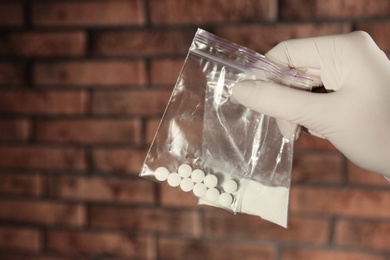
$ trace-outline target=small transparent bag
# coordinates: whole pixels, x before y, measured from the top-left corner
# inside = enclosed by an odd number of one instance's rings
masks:
[[[274,81],[287,86],[310,91],[316,80],[303,72],[280,65],[247,48],[228,41],[203,30],[198,29],[190,48],[182,69],[143,165],[140,176],[159,182],[167,181],[172,187],[180,188],[185,192],[193,192],[199,199],[199,203],[222,208],[235,213],[244,213],[257,216],[287,228],[287,218],[293,151],[294,135],[298,126],[293,125],[286,131],[281,132],[276,119],[260,114],[233,102],[231,98],[232,87],[238,82],[244,80],[253,80]]]

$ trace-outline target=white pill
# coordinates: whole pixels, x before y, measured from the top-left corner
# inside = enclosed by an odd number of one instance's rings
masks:
[[[179,175],[184,178],[190,177],[191,173],[192,173],[192,169],[190,165],[186,164],[183,164],[179,166],[178,171]]]
[[[214,202],[212,201],[217,201],[219,197],[220,193],[219,192],[216,188],[211,188],[206,191],[206,197],[208,200]]]
[[[232,180],[228,180],[223,183],[223,188],[225,191],[225,192],[229,193],[233,193],[237,191],[238,186],[236,181],[231,179]]]
[[[219,196],[218,201],[221,205],[225,207],[229,207],[232,203],[233,202],[233,198],[231,194],[227,193],[223,193]]]
[[[203,181],[205,177],[205,173],[200,169],[196,169],[192,172],[191,177],[191,178],[195,183],[199,183]]]
[[[168,176],[169,176],[169,172],[167,168],[163,167],[160,167],[155,170],[155,178],[160,181],[164,181],[167,180]]]
[[[207,190],[207,187],[202,183],[196,183],[193,188],[193,192],[195,196],[200,197],[204,196]]]
[[[215,175],[211,174],[207,175],[204,179],[203,183],[207,186],[205,187],[212,188],[216,187],[218,183],[218,179]]]
[[[180,175],[177,173],[170,173],[167,180],[168,184],[173,187],[176,187],[180,185],[181,179]]]
[[[194,182],[189,178],[186,178],[182,179],[180,183],[180,187],[184,192],[188,192],[192,190],[194,186]]]

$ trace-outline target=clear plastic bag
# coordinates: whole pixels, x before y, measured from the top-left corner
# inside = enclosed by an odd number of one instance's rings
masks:
[[[281,133],[276,119],[255,112],[233,102],[230,97],[232,86],[241,80],[255,80],[274,81],[292,87],[308,90],[316,83],[314,79],[300,71],[282,66],[247,48],[238,45],[199,29],[194,38],[183,67],[144,163],[140,176],[161,182],[166,181],[173,187],[179,187],[185,192],[193,192],[199,199],[199,203],[223,208],[235,213],[240,212],[257,216],[286,227],[293,151],[294,134],[297,126],[291,126],[290,131]]]

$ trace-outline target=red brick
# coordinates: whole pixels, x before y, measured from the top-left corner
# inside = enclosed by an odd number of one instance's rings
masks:
[[[198,199],[194,194],[190,192],[188,193],[184,193],[180,188],[176,187],[172,187],[165,183],[161,183],[159,187],[160,187],[160,196],[159,194],[160,201],[163,206],[176,207],[197,207],[198,203]]]
[[[154,189],[154,184],[153,182],[141,179],[126,179],[109,177],[105,178],[93,177],[75,177],[68,176],[64,177],[51,178],[51,190],[53,195],[57,197],[75,200],[98,201],[105,201],[127,203],[150,204],[154,203],[155,194]]]
[[[34,25],[39,26],[90,26],[95,27],[99,26],[136,25],[143,24],[145,20],[143,6],[141,0],[128,0],[126,1],[93,2],[57,3],[50,3],[52,2],[34,4],[32,13]]]
[[[111,148],[107,149],[94,149],[92,153],[93,162],[93,166],[95,170],[102,171],[113,172],[122,172],[134,174],[139,175],[140,171],[147,152],[146,150],[137,150],[125,148]]]
[[[340,154],[330,153],[326,153],[322,154],[318,153],[295,153],[294,157],[292,175],[292,180],[295,182],[300,182],[309,183],[313,182],[328,183],[341,183],[343,180],[343,163],[344,161]]]
[[[163,1],[159,0],[153,0],[150,2],[151,22],[154,24],[193,24],[216,23],[231,22],[246,21],[269,20],[275,19],[277,14],[276,1],[269,0],[265,1],[248,0],[236,1],[228,3],[225,1],[208,1],[206,0],[185,2],[176,0],[167,0]]]
[[[90,213],[90,223],[91,227],[116,229],[121,230],[129,230],[133,232],[154,232],[195,236],[199,235],[201,229],[199,215],[196,211],[182,210],[173,210],[153,208],[125,208],[103,207],[92,207]]]
[[[36,57],[43,56],[41,57],[64,56],[80,56],[85,54],[86,48],[86,35],[82,32],[72,32],[28,32],[4,34],[0,38],[0,55],[15,55],[27,57],[35,56]]]
[[[319,244],[323,244],[327,243],[329,236],[329,230],[330,226],[327,221],[319,219],[292,217],[289,218],[288,229],[283,228],[272,223],[264,220],[257,216],[251,216],[244,214],[240,214],[234,215],[230,212],[216,211],[206,211],[204,220],[205,230],[205,234],[210,237],[224,238],[225,237],[234,237],[234,238],[276,241],[287,241],[296,243]]]
[[[281,41],[294,38],[302,38],[309,37],[332,34],[338,34],[348,32],[351,30],[350,26],[345,23],[338,23],[336,24],[287,24],[265,25],[249,25],[237,26],[217,27],[215,33],[222,37],[257,51],[260,53],[265,53]]]
[[[84,207],[79,204],[71,204],[56,202],[34,201],[0,200],[0,219],[4,221],[10,221],[20,223],[26,223],[46,225],[67,226],[82,226],[85,224],[86,214]]]
[[[286,260],[309,259],[333,260],[337,259],[338,260],[387,260],[388,258],[387,256],[381,255],[374,253],[373,254],[361,252],[355,252],[340,250],[341,249],[332,250],[324,249],[291,248],[283,250],[281,259]]]
[[[11,252],[13,253],[8,252],[6,253],[0,253],[0,256],[2,260],[74,260],[71,257],[59,256],[55,254],[50,254],[46,255],[38,254],[33,255],[30,253],[24,252],[26,253],[21,252],[17,253],[18,252]]]
[[[0,27],[20,27],[24,25],[24,11],[23,4],[19,3],[2,3],[0,6]]]
[[[19,250],[24,250],[32,252],[38,252],[41,247],[40,234],[38,230],[34,229],[26,228],[4,227],[0,227],[0,248],[4,250],[4,249]]]
[[[390,192],[383,190],[367,190],[355,188],[310,187],[301,187],[293,186],[290,196],[290,211],[294,213],[307,214],[314,214],[359,217],[382,218],[390,218],[390,209],[386,206],[390,200]]]
[[[384,222],[356,221],[349,220],[347,221],[340,221],[336,224],[335,243],[340,246],[344,246],[360,248],[366,248],[389,251],[390,235],[389,237],[390,229],[390,225],[388,222]]]
[[[51,115],[55,114],[72,115],[77,115],[84,114],[86,111],[88,97],[85,92],[71,91],[42,92],[30,91],[7,91],[0,93],[0,113],[21,114],[42,114]]]
[[[0,194],[7,195],[28,196],[32,196],[34,197],[42,195],[43,191],[43,180],[41,175],[37,174],[27,174],[5,173],[0,174]]]
[[[35,125],[36,137],[39,142],[58,142],[91,144],[95,143],[99,144],[120,143],[139,143],[141,140],[141,128],[140,121],[135,119],[125,120],[95,120],[88,119],[84,120],[38,120]]]
[[[30,134],[30,122],[27,120],[19,119],[15,119],[17,120],[0,120],[0,140],[11,141],[25,141],[29,138]]]
[[[355,184],[368,185],[380,186],[384,186],[388,187],[390,182],[386,180],[383,176],[378,174],[361,168],[357,166],[353,163],[349,161],[348,164],[348,179],[349,183]]]
[[[202,240],[176,239],[163,237],[158,242],[159,260],[172,260],[195,259],[208,259],[216,260],[223,259],[228,260],[243,259],[247,260],[270,259],[276,259],[276,253],[275,249],[272,245],[259,243],[253,243],[249,242],[247,243],[240,241],[229,241],[230,238],[224,241]]]
[[[73,148],[49,148],[43,147],[21,146],[9,146],[7,147],[0,147],[0,167],[23,168],[51,169],[84,170],[86,167],[86,156],[84,150]]]
[[[12,62],[0,62],[0,84],[3,85],[10,86],[8,85],[15,86],[19,86],[24,84],[26,80],[25,79],[25,70],[24,66],[20,63]]]
[[[284,19],[303,20],[310,19],[314,20],[317,19],[346,19],[350,20],[354,19],[371,18],[381,18],[379,17],[387,18],[390,14],[390,3],[385,0],[375,0],[371,1],[361,0],[346,0],[342,1],[334,0],[325,1],[317,0],[312,1],[296,0],[292,0],[288,1],[283,1],[280,7],[281,9],[281,17]]]
[[[302,133],[298,140],[294,144],[296,152],[297,151],[337,151],[337,150],[328,140],[316,137],[307,133],[303,132]]]
[[[101,257],[108,258],[116,256],[121,257],[126,257],[126,259],[152,259],[155,243],[153,238],[146,236],[138,236],[119,233],[107,233],[85,232],[55,231],[49,231],[47,234],[47,246],[48,250],[60,253],[63,255],[71,255],[80,257],[82,259],[88,256],[95,256],[96,259]]]
[[[93,96],[92,105],[92,110],[94,114],[111,115],[117,115],[115,114],[124,115],[161,115],[164,111],[172,91],[153,90],[155,91],[123,91],[95,92]]]
[[[109,31],[96,33],[92,40],[95,44],[94,47],[94,53],[98,55],[112,55],[116,56],[131,55],[139,56],[140,55],[147,55],[147,56],[171,54],[186,54],[189,48],[195,33],[195,30],[185,29],[180,30],[148,29],[142,29],[144,30],[121,31]]]
[[[146,142],[149,144],[151,144],[155,136],[157,130],[160,123],[161,119],[151,119],[146,122]]]
[[[388,21],[380,21],[382,22],[377,22],[363,23],[357,24],[356,29],[365,31],[370,34],[373,39],[376,43],[382,50],[386,52],[390,52],[390,43],[388,40],[390,36],[390,22]],[[385,2],[388,3],[390,6],[390,2]]]
[[[173,89],[182,67],[183,67],[184,61],[185,60],[179,59],[174,59],[176,60],[168,59],[165,59],[161,60],[152,60],[150,67],[151,80],[151,84],[154,85],[167,85],[171,86],[171,89]]]
[[[35,64],[33,73],[35,84],[47,86],[75,86],[108,87],[112,85],[119,86],[138,85],[144,85],[146,81],[145,68],[143,62],[137,61],[83,61],[79,62],[74,61],[72,62],[48,62]]]

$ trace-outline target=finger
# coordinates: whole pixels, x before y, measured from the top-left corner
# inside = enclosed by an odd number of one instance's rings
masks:
[[[273,117],[285,120],[302,125],[310,129],[316,128],[315,122],[317,122],[318,116],[326,109],[323,104],[329,104],[326,100],[328,94],[318,94],[301,91],[285,87],[273,82],[255,81],[243,81],[236,84],[233,88],[233,96],[236,101],[249,108],[260,113]]]
[[[324,61],[331,57],[333,58],[342,52],[343,42],[347,35],[330,35],[328,36],[324,36],[301,39],[294,39],[281,42],[269,51],[265,56],[294,68],[304,68],[321,69]]]
[[[276,122],[280,131],[280,132],[283,136],[289,140],[297,140],[300,136],[302,128],[296,124],[282,119],[276,119]]]

